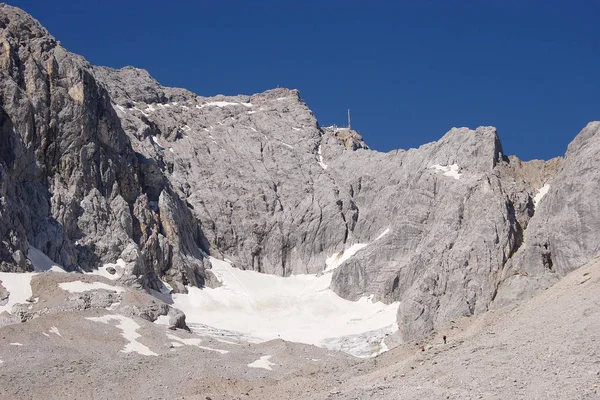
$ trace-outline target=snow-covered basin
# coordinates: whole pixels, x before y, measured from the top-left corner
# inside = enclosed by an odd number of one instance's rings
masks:
[[[332,270],[320,275],[296,275],[286,278],[249,271],[245,271],[232,267],[228,262],[211,258],[212,271],[224,285],[215,289],[188,287],[189,294],[173,294],[174,306],[185,312],[187,321],[193,329],[194,324],[202,324],[221,330],[237,332],[247,339],[258,341],[266,341],[279,338],[284,340],[343,350],[358,356],[372,356],[388,349],[382,342],[380,346],[365,348],[364,343],[349,348],[339,346],[338,342],[347,342],[344,337],[364,334],[365,341],[381,343],[385,336],[397,330],[396,317],[398,303],[386,304],[363,298],[355,302],[346,300],[338,296],[329,288],[332,276]]]

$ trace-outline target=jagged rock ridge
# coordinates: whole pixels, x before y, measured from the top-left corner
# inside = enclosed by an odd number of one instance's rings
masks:
[[[19,10],[5,5],[0,8],[2,48],[1,61],[1,211],[3,246],[0,252],[3,270],[27,270],[27,245],[35,246],[65,267],[86,269],[121,258],[130,265],[124,281],[158,289],[161,277],[182,292],[186,285],[213,284],[203,264],[205,253],[232,259],[238,267],[274,274],[319,273],[326,268],[326,258],[357,243],[370,244],[335,270],[332,287],[339,295],[352,300],[370,294],[386,302],[399,301],[398,322],[405,339],[419,336],[457,316],[479,314],[493,306],[526,297],[597,255],[592,232],[599,215],[598,206],[588,204],[598,188],[595,155],[600,142],[597,123],[589,125],[570,146],[564,163],[560,160],[523,162],[504,155],[494,127],[454,128],[439,141],[413,149],[382,153],[370,150],[356,131],[321,127],[296,90],[277,89],[250,96],[202,98],[186,90],[162,87],[145,71],[130,67],[118,70],[94,66],[63,49],[34,19]],[[549,193],[535,205],[537,191],[550,183]],[[573,215],[581,223],[572,227]]]

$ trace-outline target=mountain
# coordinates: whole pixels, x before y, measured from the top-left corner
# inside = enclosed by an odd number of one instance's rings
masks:
[[[183,89],[161,87],[146,71],[131,67],[116,69],[93,66],[81,57],[65,50],[36,20],[18,8],[0,5],[0,162],[0,272],[33,271],[32,255],[38,250],[68,271],[91,271],[107,264],[117,264],[121,284],[155,293],[170,285],[175,293],[186,293],[190,286],[216,288],[220,283],[207,258],[229,259],[237,268],[282,276],[332,273],[331,287],[339,296],[352,301],[367,297],[390,304],[398,301],[397,323],[402,341],[416,339],[460,317],[475,315],[531,297],[598,255],[596,228],[600,221],[598,161],[600,123],[592,122],[572,142],[564,159],[524,162],[505,154],[494,127],[453,128],[436,142],[413,149],[382,153],[370,149],[358,132],[346,128],[322,127],[296,90],[276,89],[253,95],[202,97]]]

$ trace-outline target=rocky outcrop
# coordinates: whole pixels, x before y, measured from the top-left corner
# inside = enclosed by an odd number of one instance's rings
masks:
[[[106,262],[114,262],[119,258],[127,258],[130,267],[124,279],[137,281],[144,286],[158,288],[162,285],[157,277],[168,270],[181,281],[202,285],[203,268],[202,255],[197,248],[190,248],[189,241],[203,242],[202,232],[191,216],[187,207],[178,199],[165,179],[157,192],[143,186],[145,182],[160,180],[160,174],[148,167],[145,158],[134,151],[111,104],[109,94],[96,80],[92,67],[82,58],[66,51],[38,22],[20,10],[6,5],[0,5],[0,39],[2,46],[0,57],[0,126],[1,132],[0,161],[0,234],[3,239],[0,249],[0,271],[28,270],[32,266],[19,255],[27,254],[28,246],[32,245],[66,268],[88,270]],[[168,224],[161,218],[161,212],[169,215]],[[152,208],[152,201],[159,201],[160,207]]]
[[[35,20],[18,9],[0,5],[0,198],[0,271],[26,271],[33,267],[25,256],[31,244],[68,269],[88,269],[121,258],[125,264],[122,282],[134,287],[159,289],[164,279],[179,293],[188,285],[216,285],[205,255],[230,258],[237,267],[272,274],[322,273],[333,259],[348,259],[333,271],[332,288],[342,297],[354,300],[369,295],[386,302],[399,302],[398,321],[404,339],[417,337],[456,317],[483,313],[490,307],[524,298],[597,255],[595,234],[599,211],[593,199],[598,190],[596,169],[598,123],[590,124],[570,146],[565,159],[524,162],[504,154],[494,127],[453,128],[438,141],[413,149],[382,153],[370,150],[356,130],[334,127],[322,128],[296,90],[276,89],[253,95],[202,97],[183,89],[161,87],[146,71],[130,67],[119,69],[95,67],[61,47]],[[184,327],[185,321],[174,315],[172,326]],[[343,257],[343,251],[357,252],[353,257]]]
[[[536,290],[546,288],[573,270],[587,263],[600,255],[597,233],[600,227],[600,204],[597,199],[600,188],[600,175],[597,168],[600,164],[600,122],[590,122],[570,144],[561,167],[553,180],[546,182],[549,186],[546,193],[538,202],[535,215],[531,221],[525,235],[525,245],[513,259],[504,274],[504,280],[499,290],[498,299],[499,305],[521,300]]]

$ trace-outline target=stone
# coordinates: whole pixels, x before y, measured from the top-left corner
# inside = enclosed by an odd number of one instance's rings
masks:
[[[188,286],[215,287],[220,284],[208,266],[207,257],[227,258],[238,268],[279,275],[332,273],[331,289],[350,301],[369,296],[386,303],[399,302],[397,320],[403,341],[421,337],[459,317],[483,314],[489,309],[522,301],[597,256],[600,206],[594,199],[599,191],[600,123],[592,122],[571,143],[564,159],[523,161],[505,155],[495,127],[453,128],[439,140],[414,149],[383,152],[371,151],[359,133],[349,128],[322,127],[296,90],[279,88],[252,95],[201,97],[184,89],[163,87],[145,71],[132,67],[117,69],[93,66],[80,56],[67,51],[36,20],[18,8],[0,4],[1,27],[0,86],[0,271],[20,272],[31,269],[25,255],[30,244],[70,271],[89,270],[122,258],[126,266],[118,282],[142,290],[160,290],[165,279],[176,293],[185,293]],[[158,303],[150,307],[124,307],[123,312],[151,320],[170,311]],[[326,270],[328,257],[356,250],[362,248],[331,272]],[[84,296],[73,300],[85,304],[110,302]],[[185,327],[184,317],[174,313],[172,326]]]
[[[169,320],[169,329],[175,330],[176,329],[183,329],[191,332],[190,328],[186,325],[186,317],[184,313],[178,309],[170,306],[168,314]]]

